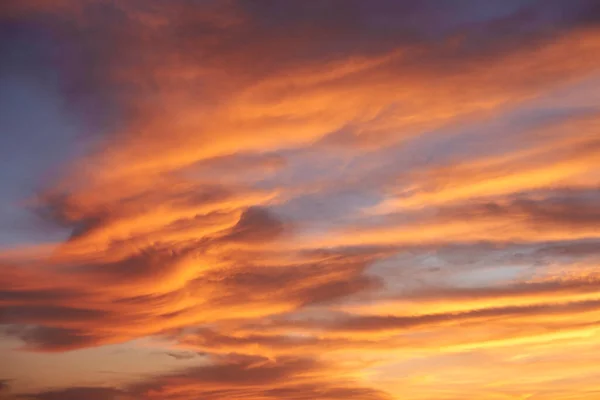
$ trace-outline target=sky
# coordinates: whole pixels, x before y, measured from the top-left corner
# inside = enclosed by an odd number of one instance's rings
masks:
[[[461,400],[586,400],[600,397],[600,2],[593,0],[54,0],[3,0],[0,7],[0,400]]]

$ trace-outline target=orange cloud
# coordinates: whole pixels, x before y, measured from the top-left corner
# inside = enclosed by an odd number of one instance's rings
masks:
[[[195,3],[186,1],[105,3],[64,1],[48,6],[37,1],[11,2],[1,19],[23,19],[53,33],[68,56],[56,55],[66,65],[58,77],[73,108],[89,93],[112,99],[122,118],[55,182],[48,182],[31,204],[43,220],[71,232],[67,240],[0,252],[0,321],[3,333],[23,341],[24,351],[63,352],[153,337],[164,341],[162,351],[177,358],[180,350],[204,355],[198,366],[105,386],[56,388],[6,396],[30,400],[88,399],[369,399],[550,398],[594,398],[600,298],[596,269],[600,233],[597,110],[552,124],[529,126],[497,145],[491,134],[463,135],[463,129],[481,127],[552,94],[598,78],[600,37],[596,25],[578,21],[524,35],[529,40],[516,40],[503,26],[523,28],[523,14],[540,13],[538,5],[484,24],[469,9],[460,17],[472,21],[457,28],[442,22],[458,17],[442,5],[438,21],[428,5],[382,4],[373,18],[360,2],[284,3],[238,1]],[[460,144],[475,137],[486,143],[485,152],[447,151],[426,147],[439,140]],[[463,258],[448,263],[443,252],[455,245]],[[411,18],[424,18],[430,32],[411,26]],[[412,161],[424,148],[433,162]],[[580,362],[565,347],[572,346],[586,355]],[[517,276],[510,273],[512,263],[528,272]],[[468,261],[493,251],[500,256]],[[574,369],[560,378],[566,362]],[[400,19],[386,26],[389,14]]]
[[[84,387],[42,392],[34,394],[15,397],[21,399],[37,400],[74,399],[87,398],[100,400],[109,399],[127,400],[132,399],[188,399],[200,397],[207,399],[219,399],[235,397],[241,399],[276,399],[284,397],[291,399],[318,398],[326,400],[335,400],[349,397],[367,400],[389,399],[390,397],[378,390],[362,387],[348,376],[344,377],[343,367],[336,369],[309,358],[284,357],[270,359],[254,356],[229,355],[217,358],[213,364],[175,372],[169,375],[158,376],[151,380],[143,381],[122,389],[95,387]],[[332,379],[332,373],[338,377]]]

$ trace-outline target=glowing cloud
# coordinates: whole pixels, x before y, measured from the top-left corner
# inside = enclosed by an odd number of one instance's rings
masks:
[[[597,4],[592,1],[474,2],[388,1],[143,1],[109,2],[98,0],[48,2],[9,0],[0,12],[0,29],[11,34],[2,48],[23,50],[19,37],[41,33],[43,52],[65,97],[63,107],[100,133],[84,135],[85,148],[23,202],[38,219],[39,229],[63,229],[64,238],[2,247],[0,258],[0,352],[17,365],[31,365],[30,375],[0,368],[0,399],[61,400],[323,399],[594,399],[600,389],[598,368],[600,289],[600,96],[600,31]],[[125,358],[140,357],[131,374],[111,381],[90,356],[78,364],[80,372],[53,386],[36,379],[36,369],[62,354],[113,353],[117,345]],[[169,370],[144,366],[149,349],[183,366]],[[5,68],[26,63],[28,59],[12,55]]]

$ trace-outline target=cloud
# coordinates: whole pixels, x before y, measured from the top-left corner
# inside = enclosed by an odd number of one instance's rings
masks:
[[[454,243],[470,244],[480,242],[517,243],[531,243],[554,242],[573,240],[595,240],[599,232],[596,228],[597,210],[595,204],[598,190],[594,188],[571,188],[523,193],[512,193],[508,196],[498,196],[489,202],[475,198],[458,204],[441,207],[425,207],[414,212],[407,210],[395,213],[386,213],[384,218],[365,218],[341,228],[333,229],[323,234],[304,237],[291,244],[297,248],[313,247],[319,244],[327,246],[367,246],[382,245],[403,247],[418,246],[444,246]]]
[[[122,391],[113,388],[91,387],[82,387],[78,388],[70,388],[62,390],[50,391],[45,392],[32,395],[22,396],[17,397],[18,399],[37,400],[78,400],[83,398],[93,400],[125,400],[132,399],[130,396],[124,395]]]
[[[165,354],[178,360],[186,360],[191,359],[197,356],[197,354],[192,352],[169,352]]]
[[[328,255],[304,256],[292,253],[287,260],[260,248],[280,234],[281,226],[267,211],[254,209],[243,213],[238,221],[223,233],[176,246],[172,243],[156,244],[114,261],[101,259],[55,267],[54,279],[60,278],[66,290],[48,291],[44,286],[56,287],[34,275],[28,277],[21,292],[3,292],[1,314],[2,323],[18,325],[13,332],[31,348],[54,351],[123,341],[192,325],[239,319],[255,318],[298,309],[308,305],[325,304],[378,287],[377,279],[363,275],[366,267],[385,253],[379,252],[332,252]],[[79,308],[68,305],[84,300]],[[248,303],[253,304],[252,312],[247,307]],[[238,248],[240,243],[251,247]]]
[[[256,356],[225,356],[223,360],[213,365],[192,369],[157,379],[155,382],[143,383],[133,387],[133,391],[149,397],[162,395],[164,399],[175,398],[196,398],[219,399],[233,396],[240,398],[271,398],[276,399],[284,396],[291,399],[316,398],[331,400],[351,396],[358,399],[384,399],[389,398],[383,392],[363,387],[347,378],[336,379],[327,374],[335,371],[332,367],[323,365],[317,361],[306,358],[282,357],[271,360]]]
[[[183,370],[137,383],[121,390],[111,388],[85,387],[68,389],[30,394],[23,398],[34,400],[73,399],[85,398],[102,400],[149,399],[159,398],[164,399],[222,399],[234,397],[241,399],[278,399],[284,397],[290,399],[302,399],[311,398],[327,400],[341,399],[349,396],[353,398],[369,400],[390,399],[383,392],[363,387],[346,378],[337,379],[327,375],[334,369],[307,358],[282,357],[275,359],[269,359],[257,356],[229,355],[216,360],[215,364]]]
[[[552,127],[544,130],[542,135],[535,130],[520,134],[517,140],[522,141],[533,138],[533,144],[528,148],[496,155],[477,156],[473,159],[460,159],[443,166],[431,166],[413,171],[407,175],[407,182],[400,181],[401,185],[392,185],[391,191],[397,194],[375,208],[383,212],[405,208],[415,208],[457,203],[473,199],[493,198],[518,193],[539,190],[550,190],[559,188],[568,182],[577,190],[593,189],[598,183],[588,171],[595,168],[595,161],[598,156],[598,142],[593,133],[598,120],[594,117],[584,117],[574,121],[568,121],[561,127]],[[571,137],[568,133],[581,130],[585,134]]]
[[[282,223],[274,217],[270,215],[267,211],[259,208],[250,208],[245,210],[236,224],[231,230],[223,239],[227,241],[239,242],[258,241],[256,242],[268,241],[280,235],[284,229]]]
[[[112,165],[100,170],[109,175],[176,169],[207,159],[235,153],[305,145],[351,124],[373,141],[394,139],[394,132],[438,126],[458,116],[488,110],[511,99],[519,99],[536,89],[530,72],[543,69],[535,83],[551,85],[595,69],[595,60],[584,55],[593,54],[594,36],[578,29],[567,30],[561,40],[548,42],[543,29],[563,23],[560,4],[531,6],[533,17],[549,12],[551,21],[534,30],[546,40],[517,46],[504,29],[491,30],[488,26],[470,29],[460,24],[435,32],[451,19],[477,22],[479,7],[445,8],[433,13],[434,5],[381,2],[368,8],[356,2],[342,6],[334,1],[313,9],[295,2],[284,6],[256,6],[242,2],[196,7],[184,1],[167,6],[154,1],[144,7],[87,3],[74,9],[82,11],[78,19],[58,6],[44,23],[47,30],[58,30],[75,49],[74,58],[85,66],[79,70],[92,76],[75,79],[72,73],[63,78],[78,91],[103,92],[110,88],[113,100],[131,110],[131,124],[126,131],[145,132],[136,136],[125,132],[108,142],[96,161]],[[522,6],[508,7],[506,19],[519,28],[530,21],[521,17]],[[435,43],[461,34],[467,38],[440,49]],[[396,114],[390,118],[376,118],[393,106]],[[509,41],[517,49],[509,51],[495,42]],[[577,63],[565,63],[572,51],[578,51]],[[488,46],[476,45],[483,37],[489,41]],[[160,116],[177,114],[176,121],[168,117],[161,121]],[[168,142],[161,139],[167,129],[170,133]],[[487,51],[486,58],[478,53]]]
[[[98,345],[106,339],[101,336],[95,335],[82,329],[74,329],[46,326],[35,326],[31,327],[20,325],[6,330],[7,333],[17,337],[26,343],[26,348],[31,349],[44,349],[48,351],[59,351],[70,348],[78,348]]]
[[[549,304],[526,306],[510,306],[504,307],[476,309],[461,313],[453,313],[431,314],[407,317],[401,316],[374,316],[352,317],[346,319],[342,319],[339,323],[334,323],[333,329],[345,332],[360,331],[388,331],[403,330],[427,324],[443,325],[445,323],[457,323],[468,322],[472,320],[485,319],[496,317],[506,317],[524,315],[536,315],[570,313],[579,310],[585,311],[596,310],[599,304],[599,300],[589,300],[591,301],[576,302],[558,305],[554,304]]]
[[[545,358],[552,378],[557,358],[576,362],[559,349],[570,343],[587,354],[597,350],[598,275],[595,246],[599,235],[597,105],[599,37],[595,2],[508,1],[490,5],[471,0],[450,5],[427,1],[344,1],[110,2],[69,0],[54,2],[9,1],[0,14],[0,21],[27,31],[32,26],[51,43],[52,55],[43,66],[54,69],[68,107],[90,121],[105,121],[89,152],[69,163],[60,179],[46,182],[30,205],[45,222],[71,231],[64,242],[14,248],[0,254],[0,320],[4,333],[23,342],[25,350],[59,353],[141,340],[158,340],[161,353],[177,359],[198,358],[198,366],[115,385],[29,390],[31,399],[307,399],[476,398],[544,396],[548,387],[565,388],[537,375],[514,391],[473,367],[485,359],[493,366],[518,364],[520,352]],[[469,376],[454,376],[457,355],[469,356]],[[430,364],[416,377],[403,364]],[[594,389],[591,377],[577,394]],[[442,374],[439,360],[453,359]],[[579,366],[588,374],[591,358]]]

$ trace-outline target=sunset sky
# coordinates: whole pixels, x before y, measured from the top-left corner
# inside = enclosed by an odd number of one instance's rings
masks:
[[[0,400],[600,400],[600,0],[0,0]]]

